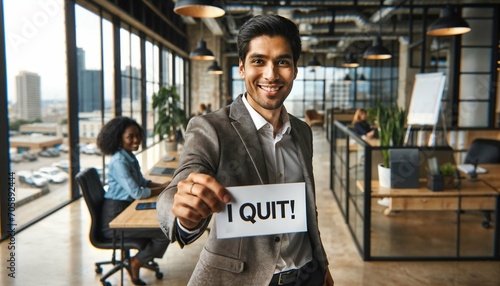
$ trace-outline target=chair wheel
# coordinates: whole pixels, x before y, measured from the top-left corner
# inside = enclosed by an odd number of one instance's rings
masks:
[[[110,282],[106,281],[102,281],[103,286],[112,286],[112,284]]]
[[[162,279],[163,277],[163,273],[159,271],[155,273],[155,275],[157,279]]]
[[[95,271],[97,274],[101,274],[103,271],[102,267],[100,266],[96,266]]]
[[[488,221],[483,221],[482,224],[483,228],[489,228],[490,224],[490,222]]]

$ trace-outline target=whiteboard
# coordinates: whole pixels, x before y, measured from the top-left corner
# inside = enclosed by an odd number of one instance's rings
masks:
[[[435,73],[426,73],[416,74],[413,89],[411,101],[408,113],[407,122],[408,125],[412,125],[416,124],[421,125],[435,125],[438,121],[442,97],[446,79],[446,76],[440,72]]]

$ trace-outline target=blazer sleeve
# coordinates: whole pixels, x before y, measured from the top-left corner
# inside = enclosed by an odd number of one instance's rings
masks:
[[[177,241],[181,247],[191,243],[198,239],[204,232],[210,222],[211,216],[204,221],[198,234],[193,236],[181,236],[182,232],[177,225],[176,218],[172,211],[174,196],[177,191],[177,185],[179,181],[185,179],[190,173],[195,172],[204,173],[213,176],[217,166],[217,161],[219,150],[218,136],[214,128],[209,121],[201,117],[195,117],[190,120],[186,131],[186,135],[182,153],[179,160],[179,165],[175,172],[172,180],[168,187],[161,193],[157,200],[157,214],[160,226],[162,230],[172,242]]]

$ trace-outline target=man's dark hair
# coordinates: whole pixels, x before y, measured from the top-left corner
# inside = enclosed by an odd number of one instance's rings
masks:
[[[251,40],[257,37],[266,35],[267,36],[281,36],[288,40],[291,47],[294,64],[296,67],[301,51],[301,43],[300,34],[295,23],[288,19],[278,15],[259,15],[252,18],[245,23],[240,30],[237,39],[238,56],[244,63],[249,48],[249,44]]]
[[[126,117],[117,117],[112,119],[107,123],[103,127],[98,135],[96,144],[103,154],[111,155],[117,151],[121,146],[120,146],[122,138],[124,132],[129,126],[134,125],[138,127],[140,136],[143,141],[145,138],[145,132],[143,128],[134,120],[130,118]]]

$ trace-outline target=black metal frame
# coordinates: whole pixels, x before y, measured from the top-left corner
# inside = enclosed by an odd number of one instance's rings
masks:
[[[371,251],[372,205],[371,187],[372,163],[372,152],[383,149],[385,147],[372,147],[345,125],[335,120],[330,131],[331,141],[331,153],[330,187],[338,206],[360,255],[364,261],[444,261],[467,260],[500,260],[499,243],[500,245],[500,214],[499,210],[500,206],[500,190],[495,196],[494,226],[493,233],[493,253],[488,256],[460,256],[461,238],[461,212],[462,196],[458,196],[457,222],[456,237],[456,251],[455,256],[373,256]],[[349,146],[350,140],[355,141],[356,145],[361,146],[364,150],[364,189],[363,198],[364,206],[361,208],[364,213],[359,216],[363,218],[363,233],[361,238],[355,231],[354,218],[350,217],[352,212],[350,208],[354,206],[356,209],[352,210],[359,214],[361,210],[353,200],[350,196],[350,187],[351,175],[349,159],[349,147],[346,147],[346,154],[342,154],[337,145],[337,140],[345,140],[345,146]],[[433,147],[433,150],[451,150],[447,145],[440,147]],[[340,186],[344,190],[335,190],[336,186]],[[340,162],[340,166],[335,163]],[[362,238],[363,241],[358,240]]]

